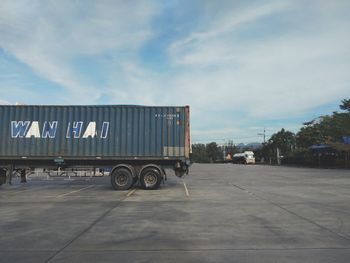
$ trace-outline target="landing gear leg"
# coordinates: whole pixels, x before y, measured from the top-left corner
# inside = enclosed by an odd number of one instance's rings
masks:
[[[14,167],[11,163],[9,166],[8,164],[7,173],[7,183],[10,185],[12,185],[12,177],[14,169]]]
[[[5,184],[6,182],[6,169],[0,168],[0,185]]]
[[[20,173],[21,181],[21,183],[27,183],[26,176],[26,169],[22,169]]]

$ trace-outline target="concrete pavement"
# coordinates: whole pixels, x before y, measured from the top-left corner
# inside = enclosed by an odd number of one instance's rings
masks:
[[[166,184],[156,191],[147,191],[137,188],[127,191],[113,191],[109,183],[109,178],[81,179],[70,181],[59,178],[49,181],[35,179],[29,180],[27,184],[21,184],[14,179],[14,186],[0,186],[0,262],[348,262],[350,257],[350,170],[328,170],[251,165],[213,164],[194,164],[191,168],[190,175],[183,179],[170,175]]]

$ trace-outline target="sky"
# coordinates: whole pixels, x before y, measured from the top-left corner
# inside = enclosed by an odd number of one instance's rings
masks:
[[[220,144],[232,139],[234,143],[263,142],[263,136],[259,135],[266,128],[266,138],[283,128],[296,132],[302,127],[302,123],[337,110],[342,99],[349,98],[350,90],[350,1],[236,1],[176,0],[160,1],[90,1],[86,0],[26,1],[1,0],[0,9],[0,104],[13,104],[17,102],[25,104],[126,104],[168,106],[189,105],[191,110],[191,136],[194,143],[216,141]]]

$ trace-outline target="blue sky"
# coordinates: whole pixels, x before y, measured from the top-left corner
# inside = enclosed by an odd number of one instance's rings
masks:
[[[265,126],[267,136],[283,128],[297,132],[304,122],[339,109],[340,99],[349,98],[350,90],[350,1],[149,1],[1,1],[0,10],[0,104],[13,104],[17,102],[27,104],[128,104],[151,105],[191,105],[192,142],[208,142],[213,139],[221,143],[229,139],[237,143],[262,141],[260,134]]]

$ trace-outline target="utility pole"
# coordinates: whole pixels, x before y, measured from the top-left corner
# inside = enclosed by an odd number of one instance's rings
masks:
[[[223,144],[223,159],[225,162],[226,156],[226,139],[223,139],[224,143]]]
[[[263,139],[265,145],[266,139],[266,133],[265,126],[263,132],[264,133],[259,133],[257,134],[263,136]]]

